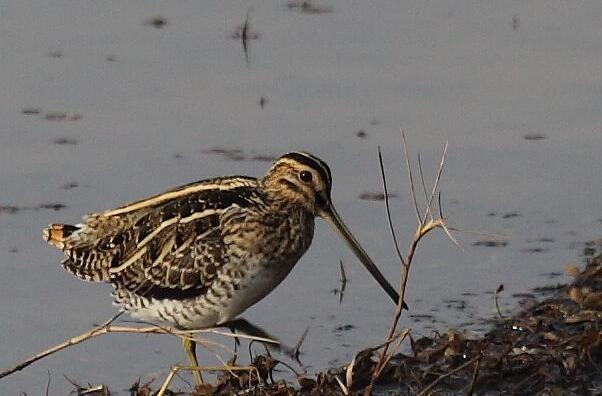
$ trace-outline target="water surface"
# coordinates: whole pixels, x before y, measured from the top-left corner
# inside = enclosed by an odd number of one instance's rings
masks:
[[[104,209],[198,179],[227,174],[262,175],[269,165],[265,160],[291,150],[308,150],[329,162],[334,175],[333,199],[339,211],[387,276],[395,283],[399,270],[381,202],[359,199],[363,193],[381,191],[376,148],[382,145],[390,181],[395,224],[403,242],[413,233],[414,218],[401,155],[399,128],[405,129],[414,155],[421,152],[426,174],[433,174],[444,142],[449,141],[449,156],[442,186],[444,210],[452,227],[501,235],[507,247],[472,246],[486,236],[458,232],[463,251],[441,236],[429,237],[419,251],[411,276],[407,300],[415,317],[403,319],[418,335],[465,324],[477,334],[487,328],[480,320],[495,314],[491,292],[503,283],[502,309],[511,309],[517,301],[510,296],[543,284],[562,282],[564,264],[579,262],[580,242],[600,236],[602,229],[600,203],[602,75],[602,5],[595,1],[571,3],[557,1],[423,2],[414,5],[395,1],[368,2],[331,0],[317,3],[325,13],[304,13],[282,1],[245,2],[87,1],[57,0],[52,2],[0,0],[0,205],[0,367],[6,367],[50,345],[86,330],[114,314],[108,286],[83,283],[60,269],[60,255],[41,240],[40,230],[50,222],[78,222],[83,214]],[[355,351],[383,340],[394,307],[353,256],[322,222],[318,222],[314,244],[281,286],[244,316],[291,344],[310,326],[301,358],[310,371],[349,360]],[[125,390],[136,378],[164,377],[171,365],[184,360],[178,341],[166,336],[106,336],[57,354],[0,382],[2,394],[39,393],[46,387],[47,369],[52,373],[52,392],[60,395],[71,389],[62,373],[83,383],[109,383],[113,391]],[[240,41],[233,38],[251,6],[248,64]],[[343,260],[350,281],[342,304],[332,290],[339,287],[339,259]],[[215,153],[223,148],[241,150],[234,156]]]

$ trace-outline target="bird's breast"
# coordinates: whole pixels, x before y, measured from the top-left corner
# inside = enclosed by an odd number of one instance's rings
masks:
[[[282,210],[276,212],[253,216],[248,216],[243,219],[236,219],[230,223],[223,224],[223,240],[228,248],[231,259],[235,261],[240,260],[242,266],[249,265],[257,265],[274,267],[294,265],[309,247],[313,238],[314,228],[314,216],[304,210],[296,209]]]
[[[227,306],[220,316],[221,322],[230,320],[263,298],[282,282],[309,247],[313,238],[314,226],[313,216],[300,210],[292,210],[286,213],[272,214],[247,218],[243,221],[235,225],[225,225],[231,229],[237,231],[224,234],[224,241],[228,248],[229,263],[224,270],[223,275],[228,278],[228,282],[231,286],[235,284],[236,291],[231,293]]]

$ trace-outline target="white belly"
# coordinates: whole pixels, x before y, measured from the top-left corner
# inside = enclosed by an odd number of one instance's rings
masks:
[[[248,271],[243,278],[238,281],[239,288],[233,292],[230,298],[221,299],[214,304],[214,299],[208,299],[205,295],[192,299],[185,300],[163,299],[146,299],[144,304],[123,305],[133,317],[150,322],[185,329],[197,329],[214,327],[225,323],[234,319],[248,308],[262,299],[281,283],[294,266],[297,260],[285,263],[273,264],[269,267],[262,265],[251,266],[257,270]]]
[[[251,273],[247,273],[245,277],[240,283],[240,289],[232,297],[225,308],[220,312],[219,325],[234,319],[248,308],[267,296],[272,290],[276,288],[294,267],[295,262],[277,265],[279,271],[274,271],[274,267],[269,269],[265,267],[261,266],[259,270]]]

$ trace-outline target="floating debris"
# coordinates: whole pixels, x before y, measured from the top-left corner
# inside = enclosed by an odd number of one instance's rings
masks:
[[[337,333],[349,331],[355,329],[355,326],[351,324],[343,324],[345,325],[340,325],[334,328],[333,332]]]
[[[367,137],[367,134],[365,130],[358,130],[355,135],[359,138],[364,139],[368,138]]]
[[[266,105],[268,102],[267,98],[263,96],[262,95],[258,102],[259,106],[263,109]]]
[[[482,239],[473,243],[473,246],[495,247],[504,247],[508,245],[508,241],[501,240],[487,239]]]
[[[542,273],[539,275],[544,276],[550,279],[553,279],[558,277],[564,274],[560,272],[550,271],[552,272],[548,272]]]
[[[555,239],[550,237],[539,237],[541,238],[533,239],[528,239],[527,242],[530,243],[554,243],[555,241]]]
[[[241,161],[245,160],[245,156],[243,154],[243,150],[239,149],[230,149],[217,147],[209,149],[201,151],[204,153],[213,154],[219,155],[231,160],[236,161]]]
[[[543,134],[527,134],[523,136],[524,140],[533,141],[538,141],[547,139],[547,136]]]
[[[410,314],[409,317],[413,319],[414,319],[415,322],[420,322],[423,320],[435,321],[435,319],[433,315],[427,314]]]
[[[531,299],[535,299],[536,297],[534,294],[530,293],[514,293],[510,296],[514,298]]]
[[[31,107],[27,107],[22,109],[22,114],[27,115],[37,115],[41,113],[41,109],[39,108]]]
[[[266,162],[272,162],[277,158],[272,156],[266,155],[254,155],[248,158],[249,161]]]
[[[446,299],[442,301],[444,302],[442,303],[446,304],[446,308],[450,309],[461,310],[459,311],[466,309],[467,305],[467,304],[466,300],[450,299]]]
[[[50,113],[46,113],[44,117],[47,121],[76,121],[81,119],[82,117],[81,115],[77,113],[69,114],[65,112],[52,112]]]
[[[513,31],[517,31],[520,27],[520,19],[518,15],[514,15],[512,18],[512,29]]]
[[[563,284],[557,283],[559,284],[553,285],[549,285],[538,287],[533,288],[533,292],[541,294],[549,294],[553,292],[556,292],[566,286]]]
[[[549,251],[551,249],[544,247],[534,247],[532,248],[524,248],[520,250],[521,252],[526,253],[544,253]]]
[[[521,214],[517,212],[507,212],[501,217],[504,219],[508,219],[512,218],[521,217]]]
[[[239,149],[229,149],[218,147],[217,147],[201,151],[204,153],[219,155],[224,157],[230,160],[237,161],[245,161],[268,162],[272,162],[278,158],[272,155],[250,154],[252,155],[245,154],[243,150]]]
[[[65,204],[56,202],[58,203],[45,203],[35,206],[22,206],[4,205],[0,205],[0,213],[15,214],[21,211],[36,211],[42,209],[48,209],[52,210],[57,211],[64,209],[67,207]]]
[[[73,138],[65,137],[58,137],[60,138],[55,138],[53,141],[54,144],[61,145],[75,145],[78,143],[77,139]]]
[[[289,9],[298,11],[305,14],[325,14],[334,12],[332,7],[331,7],[314,4],[314,3],[308,0],[293,0],[289,1],[287,5]]]
[[[59,211],[67,207],[66,206],[66,205],[62,203],[44,203],[39,206],[40,209],[48,209],[56,211]]]
[[[248,10],[245,19],[244,23],[238,27],[235,32],[231,37],[234,39],[241,41],[246,62],[247,68],[249,65],[249,40],[256,40],[261,37],[259,33],[254,32],[250,30],[250,25],[249,20],[250,10]]]
[[[360,200],[371,201],[384,201],[385,197],[385,196],[384,192],[364,192],[359,195]],[[395,198],[399,196],[398,194],[394,193],[388,193],[388,197],[391,198]]]
[[[56,51],[51,51],[47,53],[48,57],[53,58],[62,58],[64,56],[62,52],[58,50],[54,50]]]
[[[248,23],[248,19],[246,19],[244,24],[240,25],[232,35],[231,38],[235,39],[239,39],[243,41],[243,43],[247,41],[248,40],[256,40],[260,38],[261,38],[261,34],[249,30],[250,28]]]
[[[340,288],[335,288],[331,290],[332,293],[339,296],[339,304],[341,304],[343,300],[347,283],[348,281],[345,270],[342,260],[340,260],[340,272],[341,276],[340,283]]]
[[[66,190],[70,190],[79,187],[79,183],[75,182],[71,182],[67,183],[62,186],[61,185],[61,189]]]
[[[0,205],[0,213],[4,213],[13,214],[17,213],[18,211],[22,209],[22,208],[16,206],[8,205]]]
[[[164,28],[167,24],[167,19],[163,17],[159,16],[155,16],[146,20],[144,23],[144,25],[153,27],[159,29]]]

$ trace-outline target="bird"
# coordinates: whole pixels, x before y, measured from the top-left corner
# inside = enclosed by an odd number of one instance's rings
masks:
[[[360,261],[395,303],[399,301],[399,295],[385,278],[337,213],[331,199],[332,177],[330,168],[322,159],[305,152],[289,152],[277,158],[263,177],[233,176],[208,179],[184,185],[154,196],[86,216],[82,224],[51,224],[43,232],[44,240],[64,253],[63,268],[77,277],[90,282],[112,283],[115,302],[136,319],[182,330],[218,327],[234,320],[245,310],[266,296],[286,277],[310,246],[314,235],[314,218],[322,218],[343,238]],[[194,343],[185,340],[184,347],[193,366],[198,366]]]

